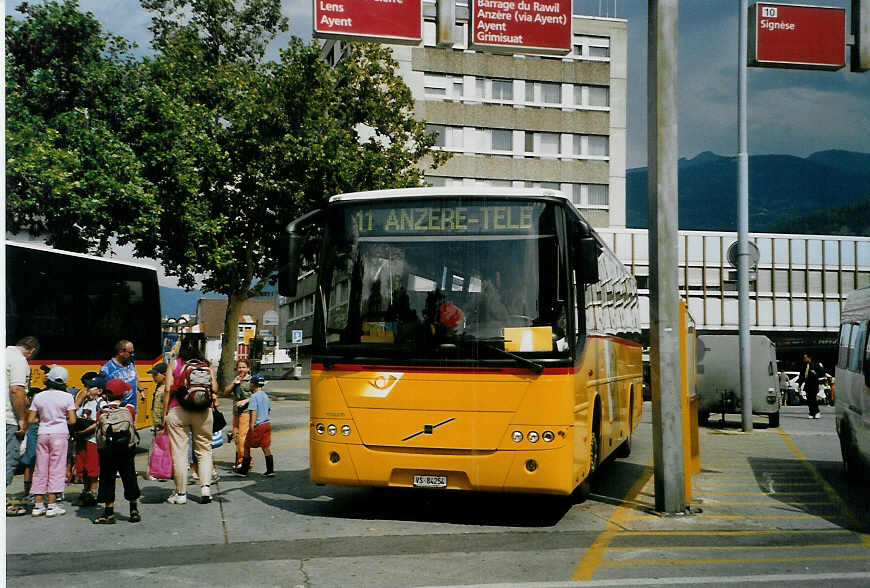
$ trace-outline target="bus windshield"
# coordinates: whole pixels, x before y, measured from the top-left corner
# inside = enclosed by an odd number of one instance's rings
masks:
[[[369,355],[424,358],[449,354],[460,358],[503,357],[505,351],[536,357],[561,358],[567,356],[567,284],[559,208],[549,201],[450,199],[399,200],[341,206],[333,208],[321,280],[322,291],[326,297],[325,350],[339,353],[356,349]]]

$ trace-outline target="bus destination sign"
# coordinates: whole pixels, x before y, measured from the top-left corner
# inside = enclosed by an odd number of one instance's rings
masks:
[[[533,234],[543,209],[539,204],[506,204],[493,205],[461,205],[457,206],[377,207],[353,208],[348,211],[347,218],[352,232],[361,236],[380,235],[417,235],[498,234],[502,235],[517,234]]]
[[[346,40],[379,41],[407,44],[418,44],[422,39],[422,0],[314,0],[314,36],[322,38],[337,38]]]
[[[470,45],[476,48],[508,52],[516,51],[565,55],[570,52],[572,47],[572,0],[473,0],[470,31]]]
[[[748,66],[806,69],[836,70],[845,66],[846,9],[832,7],[777,4],[759,2],[749,9],[748,54]]]

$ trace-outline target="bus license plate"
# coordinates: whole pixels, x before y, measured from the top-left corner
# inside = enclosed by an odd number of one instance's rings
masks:
[[[413,483],[414,487],[429,488],[447,488],[447,476],[418,475],[414,475]]]

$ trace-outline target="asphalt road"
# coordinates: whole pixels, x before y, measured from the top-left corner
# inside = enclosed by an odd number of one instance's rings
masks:
[[[721,426],[714,424],[700,430],[702,473],[695,477],[691,515],[666,517],[655,514],[649,403],[628,459],[605,463],[589,500],[581,504],[549,497],[381,490],[311,485],[307,467],[307,382],[272,382],[276,477],[263,478],[263,455],[255,453],[255,472],[243,479],[228,472],[234,450],[229,444],[215,451],[221,476],[213,503],[200,505],[198,487],[189,489],[190,501],[181,507],[162,503],[171,491],[171,483],[141,480],[143,522],[129,524],[126,505],[118,503],[119,522],[113,526],[94,526],[90,522],[101,510],[65,505],[68,515],[53,519],[22,517],[6,519],[6,580],[16,586],[113,586],[146,582],[161,586],[428,586],[477,584],[515,586],[622,585],[820,585],[867,586],[870,582],[870,507],[865,487],[844,484],[831,408],[818,420],[806,420],[804,407],[784,408],[781,429],[766,429],[766,419],[758,418],[754,433],[742,434],[738,415]],[[137,455],[138,469],[145,470],[146,452]],[[73,499],[81,488],[73,485],[66,496]],[[20,476],[10,489],[13,494],[21,488]]]

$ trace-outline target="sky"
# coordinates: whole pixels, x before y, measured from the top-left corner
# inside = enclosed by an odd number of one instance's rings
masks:
[[[804,157],[817,151],[835,148],[870,153],[870,72],[852,73],[847,67],[838,72],[749,68],[749,154],[781,153]],[[738,0],[682,0],[679,4],[678,132],[680,156],[690,158],[705,150],[732,156],[737,150]],[[647,0],[574,0],[574,14],[622,17],[628,21],[629,38],[627,167],[632,168],[646,166],[646,96]],[[106,30],[137,42],[142,52],[150,46],[149,15],[136,0],[80,0],[80,9],[93,13]],[[290,21],[290,32],[276,40],[268,55],[277,58],[279,48],[293,35],[311,40],[313,0],[282,0],[284,14]],[[821,5],[849,8],[850,0],[822,0]],[[9,15],[21,3],[17,0],[6,0],[6,11]],[[781,3],[807,4],[807,0]]]
[[[838,72],[748,68],[749,115],[749,154],[787,154],[804,157],[818,151],[840,149],[870,153],[870,72],[851,73],[847,67]],[[682,0],[679,4],[678,131],[680,157],[692,158],[705,150],[722,155],[735,155],[737,150],[738,0]],[[647,0],[574,0],[574,13],[627,19],[629,34],[627,168],[646,167],[646,108]],[[107,31],[136,42],[143,53],[150,47],[150,17],[137,0],[80,0],[80,9],[93,13]],[[307,40],[312,38],[312,0],[282,0],[283,11],[290,21],[290,32],[278,38],[270,48],[269,57],[276,59],[280,48],[292,34]],[[851,0],[821,0],[820,5],[849,8]],[[20,0],[6,0],[6,13],[14,15]],[[806,4],[807,0],[780,3]]]

